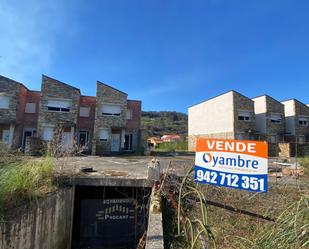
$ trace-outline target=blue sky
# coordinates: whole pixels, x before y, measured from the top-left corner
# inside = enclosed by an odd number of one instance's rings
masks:
[[[309,1],[261,0],[226,1],[220,0],[189,1],[157,0],[109,0],[78,0],[28,1],[0,0],[0,74],[22,82],[31,89],[40,90],[41,75],[45,74],[80,88],[83,95],[95,95],[96,81],[101,81],[128,93],[130,98],[143,100],[143,110],[172,110],[187,112],[187,107],[201,101],[229,90],[234,89],[251,98],[266,93],[279,100],[294,98],[309,104]]]

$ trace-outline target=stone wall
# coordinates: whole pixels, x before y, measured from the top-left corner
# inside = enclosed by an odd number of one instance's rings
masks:
[[[5,123],[7,124],[16,122],[16,116],[18,108],[19,102],[18,95],[19,97],[19,89],[20,83],[17,82],[2,76],[0,76],[0,93],[10,98],[9,103],[9,109],[0,109],[0,123]]]
[[[198,138],[210,138],[227,139],[235,139],[235,134],[232,132],[229,132],[225,133],[218,133],[210,134],[196,135],[192,135],[188,136],[188,151],[195,151],[196,149],[196,142]]]
[[[73,188],[67,188],[58,191],[45,198],[38,200],[38,203],[29,204],[25,207],[13,209],[6,213],[3,218],[4,222],[0,222],[0,248],[7,249],[11,248],[18,249],[69,249],[70,247],[72,223],[72,212],[74,196],[74,192]]]
[[[18,103],[16,115],[16,123],[21,124],[23,124],[24,120],[24,115],[26,103],[28,89],[21,84],[19,84],[18,99]]]
[[[97,82],[96,105],[96,111],[95,120],[94,133],[92,145],[92,154],[105,154],[111,152],[111,146],[112,128],[123,129],[125,128],[126,124],[127,100],[127,94],[120,91],[111,87],[100,82]],[[103,116],[102,111],[102,104],[115,104],[120,105],[121,111],[120,116]],[[99,137],[99,133],[101,129],[107,129],[109,132],[109,137],[108,141],[100,141]]]
[[[233,92],[234,115],[234,132],[238,134],[242,134],[243,135],[243,139],[251,139],[252,134],[248,133],[249,130],[254,131],[255,129],[255,123],[254,106],[254,102],[250,99],[236,92]],[[239,121],[238,118],[239,111],[250,111],[251,115],[251,120],[249,121]]]
[[[76,88],[66,84],[59,81],[43,75],[42,81],[41,96],[39,108],[38,127],[38,133],[40,137],[42,134],[42,129],[45,124],[69,126],[74,126],[77,124],[79,109],[79,105],[80,91]],[[47,107],[48,99],[66,99],[71,100],[71,107],[69,112],[58,112],[48,111]]]
[[[308,117],[309,117],[309,107],[302,103],[296,100],[295,101],[295,133],[298,135],[308,135],[309,133],[309,126],[300,126],[298,120],[298,118],[303,116]]]
[[[285,132],[285,128],[284,109],[284,105],[272,98],[268,96],[266,98],[266,108],[267,112],[266,117],[266,124],[267,134],[271,135],[274,134],[282,134]],[[282,118],[281,123],[273,123],[270,118],[272,113],[275,114],[281,114],[282,116]]]

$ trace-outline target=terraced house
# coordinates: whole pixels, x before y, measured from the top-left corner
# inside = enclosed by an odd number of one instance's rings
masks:
[[[141,101],[127,100],[127,94],[111,87],[101,82],[97,82],[96,107],[94,130],[94,135],[92,149],[94,154],[105,154],[110,152],[129,151],[137,148],[139,143],[140,131]]]
[[[38,107],[40,95],[38,91],[32,91],[26,88],[23,84],[2,76],[0,76],[0,135],[1,141],[5,144],[7,144],[10,148],[14,149],[25,146],[25,141],[27,136],[32,136],[36,134],[37,121],[38,113]]]
[[[196,141],[198,137],[211,138],[238,139],[250,140],[255,138],[255,126],[254,103],[252,100],[241,94],[235,91],[230,91],[210,99],[196,105],[190,107],[188,111],[188,131],[189,135],[188,142],[188,149],[192,151],[195,150]]]
[[[256,125],[256,129],[258,132],[258,140],[265,140],[271,143],[285,142],[285,118],[284,105],[278,101],[271,97],[267,95],[263,95],[252,99],[254,101],[255,115]]]
[[[286,127],[287,137],[288,141],[300,143],[299,144],[309,143],[309,107],[305,104],[295,99],[291,99],[289,100],[283,101],[282,104],[284,104],[285,108],[285,113]]]
[[[97,96],[82,96],[79,89],[50,77],[43,75],[42,80],[41,92],[33,91],[28,90],[24,85],[2,76],[0,76],[0,134],[2,141],[13,149],[20,148],[25,148],[27,138],[32,137],[36,137],[43,141],[48,142],[54,139],[58,139],[62,149],[66,151],[76,145],[85,152],[96,154],[105,154],[135,151],[139,147],[140,135],[141,101],[128,100],[126,94],[105,84],[97,82]]]
[[[309,150],[309,106],[295,99],[280,102],[267,95],[258,96],[252,100],[235,91],[230,91],[189,108],[188,113],[188,128],[189,134],[188,149],[194,151],[197,137],[214,138],[219,138],[245,140],[259,140],[268,142],[269,156],[276,156],[281,155],[286,156],[307,155]]]

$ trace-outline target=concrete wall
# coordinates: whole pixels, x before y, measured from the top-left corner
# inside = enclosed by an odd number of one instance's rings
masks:
[[[229,132],[233,132],[234,127],[233,124],[233,95],[232,91],[227,93],[219,96],[194,106],[190,107],[188,110],[188,135],[196,135],[211,134]]]
[[[265,134],[266,132],[266,111],[267,113],[266,104],[266,95],[262,96],[252,99],[254,102],[255,121],[255,128],[260,132]]]
[[[33,204],[26,207],[11,210],[10,213],[5,215],[4,222],[0,222],[0,248],[7,249],[11,248],[18,249],[69,249],[71,236],[72,213],[74,194],[73,188],[67,188],[58,191],[43,199],[38,201],[38,204]]]
[[[291,133],[291,135],[295,135],[295,107],[294,100],[288,100],[280,103],[284,104],[285,116],[286,131],[287,133]]]

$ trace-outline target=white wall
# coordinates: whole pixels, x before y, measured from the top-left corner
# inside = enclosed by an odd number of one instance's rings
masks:
[[[293,135],[295,135],[295,101],[293,100],[287,100],[289,101],[285,101],[281,103],[284,104],[285,108],[285,116],[286,132],[288,132],[292,134]]]
[[[229,132],[233,132],[234,127],[233,120],[234,119],[233,112],[233,92],[229,92],[194,106],[190,107],[188,110],[188,135],[202,135],[207,134]]]
[[[266,96],[262,96],[252,99],[254,102],[255,121],[256,130],[257,130],[262,133],[266,133],[266,114],[267,110],[266,103]]]

